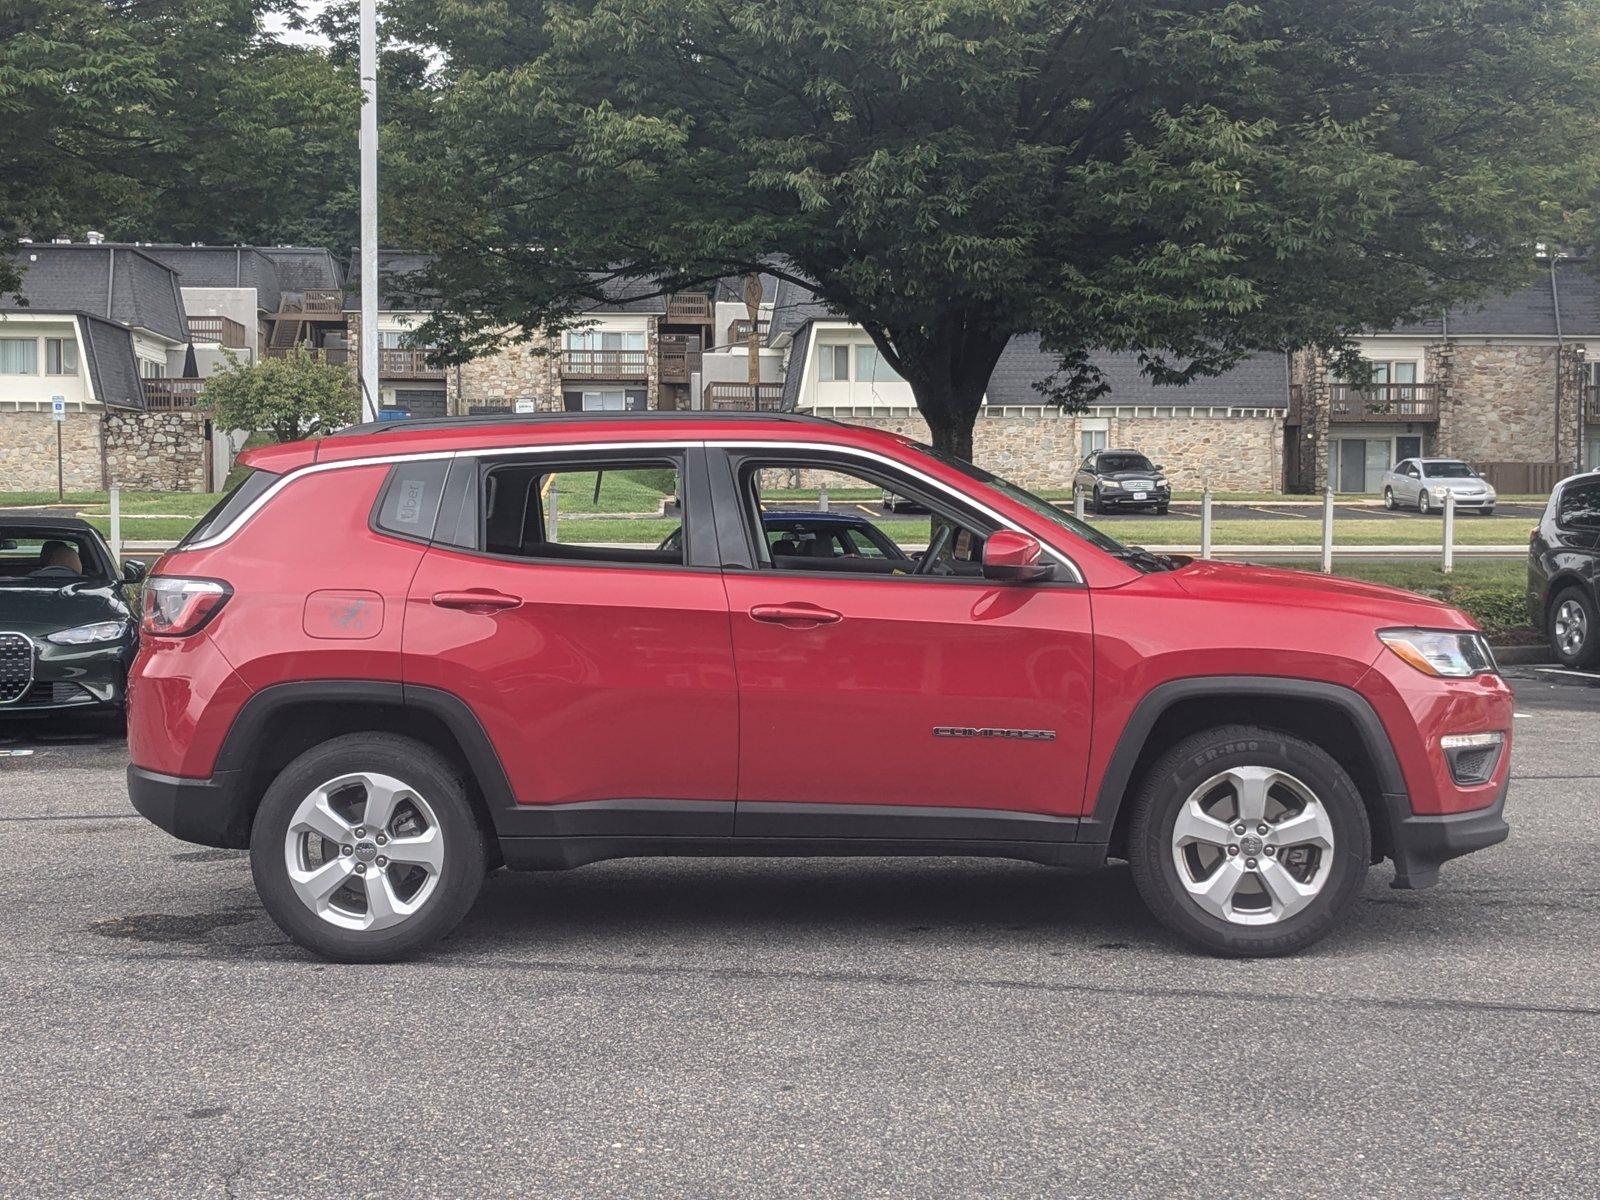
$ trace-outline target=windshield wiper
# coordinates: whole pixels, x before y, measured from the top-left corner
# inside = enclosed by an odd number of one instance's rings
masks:
[[[1121,560],[1130,562],[1151,570],[1164,571],[1174,570],[1178,565],[1177,561],[1170,556],[1153,552],[1141,546],[1126,546],[1112,555]]]

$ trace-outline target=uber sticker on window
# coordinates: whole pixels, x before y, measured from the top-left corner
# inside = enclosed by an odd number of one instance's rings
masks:
[[[421,522],[423,513],[423,499],[426,489],[426,484],[423,480],[414,478],[401,478],[400,483],[400,493],[397,503],[395,520],[398,525],[415,526]]]

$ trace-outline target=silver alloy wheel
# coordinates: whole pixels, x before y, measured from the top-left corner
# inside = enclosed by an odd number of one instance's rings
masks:
[[[1321,892],[1332,872],[1334,845],[1333,828],[1324,804],[1306,784],[1281,770],[1261,766],[1231,768],[1208,779],[1192,792],[1180,809],[1172,834],[1172,855],[1180,883],[1202,911],[1236,925],[1270,925],[1284,921],[1309,905]]]
[[[1418,503],[1418,510],[1420,514],[1426,515],[1430,513],[1430,503],[1428,495],[1425,489],[1419,492]]]
[[[1396,506],[1394,495],[1392,488],[1386,487],[1384,493],[1384,502],[1385,508],[1392,511]]]
[[[402,781],[380,773],[358,772],[334,778],[310,792],[294,811],[285,840],[285,857],[291,884],[298,898],[320,918],[340,928],[367,931],[393,927],[419,911],[434,891],[443,865],[443,832],[433,809],[421,795]]]
[[[1579,600],[1569,598],[1559,604],[1554,615],[1553,628],[1555,642],[1563,654],[1570,658],[1576,657],[1584,646],[1588,633],[1587,615]]]

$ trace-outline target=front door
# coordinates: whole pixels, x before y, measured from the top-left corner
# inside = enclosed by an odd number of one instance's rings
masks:
[[[1360,439],[1346,439],[1339,441],[1339,492],[1364,492],[1366,488],[1366,461],[1367,441]]]
[[[676,451],[644,452],[625,459],[544,455],[487,459],[476,467],[473,512],[449,523],[458,545],[431,545],[411,584],[404,631],[404,683],[447,691],[465,701],[497,750],[515,798],[515,827],[529,834],[731,834],[737,758],[737,704],[725,593],[715,562],[695,563],[710,535],[701,490],[683,484],[684,458]],[[669,550],[659,548],[659,521],[645,521],[634,539],[597,513],[655,511],[680,496],[686,525]]]
[[[730,456],[726,481],[737,503],[754,566],[725,574],[740,692],[739,802],[735,828],[740,836],[1070,838],[1071,818],[1082,813],[1091,710],[1092,653],[1089,591],[1075,584],[1000,585],[981,578],[982,539],[994,527],[917,484],[916,475],[853,471],[828,458],[763,452],[761,458]],[[916,500],[933,514],[902,518],[884,512],[874,498],[886,490]],[[819,486],[826,481],[831,495],[859,497],[822,510]],[[803,496],[762,489],[788,482],[800,470]],[[719,531],[730,528],[719,491]]]
[[[1422,451],[1422,438],[1417,435],[1402,435],[1395,438],[1395,456],[1396,460],[1420,458]]]

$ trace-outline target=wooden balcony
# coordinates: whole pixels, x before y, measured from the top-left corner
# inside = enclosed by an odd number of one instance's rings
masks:
[[[180,411],[195,409],[207,381],[199,378],[149,378],[142,381],[146,399],[147,411]]]
[[[703,393],[704,407],[708,409],[728,411],[780,411],[783,403],[781,383],[765,383],[753,386],[747,383],[721,382],[706,383]]]
[[[315,316],[323,318],[343,318],[344,292],[339,289],[309,289],[302,292],[288,292],[281,294],[278,311],[280,315]]]
[[[646,379],[648,371],[648,356],[646,350],[590,350],[568,349],[562,352],[560,366],[562,377],[572,379],[619,380]]]
[[[1330,420],[1335,423],[1436,423],[1438,419],[1437,385],[1428,383],[1407,383],[1403,384],[1376,384],[1363,387],[1346,384],[1335,384],[1330,386]]]
[[[690,347],[686,338],[664,336],[659,339],[658,352],[658,361],[661,381],[667,383],[686,384],[690,382],[692,374],[701,368],[701,351]]]
[[[710,324],[714,321],[714,307],[710,293],[679,293],[666,296],[666,323],[671,324],[679,323]]]
[[[320,361],[336,365],[349,365],[351,361],[349,348],[341,347],[312,347],[301,344],[290,346],[267,346],[265,353],[267,357],[286,357],[295,352],[307,354]]]
[[[1583,418],[1586,423],[1600,424],[1600,385],[1591,384],[1584,387],[1583,392]]]
[[[729,332],[730,344],[746,344],[751,332],[752,322],[747,318],[737,318],[730,323]],[[755,322],[755,329],[759,337],[764,340],[769,330],[770,321],[762,319]]]
[[[419,349],[381,347],[379,351],[379,376],[383,379],[444,379],[446,369],[442,366],[430,365],[427,361],[427,351]]]
[[[230,349],[244,349],[246,345],[246,329],[242,324],[224,316],[216,315],[192,315],[187,318],[193,343],[215,344]]]

